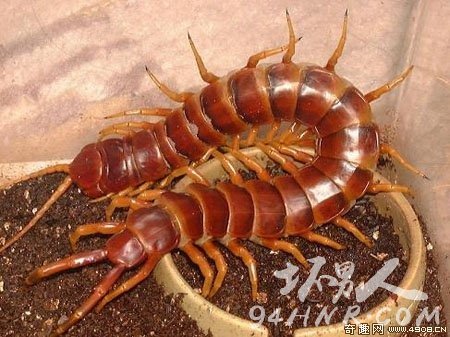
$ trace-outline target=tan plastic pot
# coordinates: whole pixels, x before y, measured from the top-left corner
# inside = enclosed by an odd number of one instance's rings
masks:
[[[268,330],[264,327],[258,327],[251,321],[237,317],[213,305],[192,289],[182,277],[169,254],[159,264],[154,273],[159,283],[163,285],[167,293],[185,293],[181,305],[184,309],[197,323],[205,331],[211,331],[214,337],[226,337],[233,336],[248,337],[268,336]],[[401,193],[391,193],[389,194],[380,194],[374,197],[374,201],[381,213],[390,215],[393,219],[395,230],[406,253],[409,263],[405,276],[398,287],[405,289],[422,289],[425,275],[426,263],[424,241],[417,217],[409,203]],[[391,325],[397,325],[396,315],[406,308],[413,316],[419,301],[410,300],[400,297],[395,300],[389,297],[383,303],[369,311],[357,317],[360,322],[369,323],[389,320]],[[295,331],[294,337],[319,336],[346,336],[343,324],[333,324],[335,325],[299,329]],[[212,160],[199,167],[200,172],[210,180],[227,178],[226,174],[217,160]],[[267,162],[267,157],[256,149],[247,149],[246,153],[264,164]],[[184,187],[192,181],[187,176],[176,185],[175,190],[182,191]],[[389,333],[385,331],[385,335],[397,337],[398,333]],[[382,176],[376,174],[376,179],[387,182]]]
[[[214,337],[228,337],[232,336],[247,337],[268,336],[268,330],[264,327],[257,327],[250,321],[235,316],[215,306],[205,299],[191,288],[178,271],[170,255],[166,255],[160,262],[154,272],[156,279],[164,288],[167,293],[180,293],[185,294],[180,305],[196,321],[199,327],[205,331],[211,331]],[[417,217],[406,198],[401,193],[392,193],[388,194],[380,194],[374,197],[374,201],[381,213],[390,215],[394,221],[394,226],[409,261],[408,267],[404,278],[398,286],[404,289],[422,289],[425,275],[426,263],[424,241]],[[379,321],[390,320],[392,325],[396,325],[395,316],[403,308],[407,308],[413,316],[419,302],[399,297],[395,302],[391,297],[368,312],[357,317],[360,322],[375,322],[375,316],[379,311],[383,313],[377,317]],[[54,162],[28,162],[26,163],[0,164],[0,185],[6,183],[23,175],[56,163]],[[327,326],[299,329],[295,331],[294,337],[319,336],[349,336],[344,332],[342,323]],[[209,180],[226,179],[227,175],[217,160],[211,160],[199,167],[200,172]],[[267,163],[267,157],[257,149],[251,148],[244,151],[264,165]],[[187,176],[177,184],[174,190],[182,191],[191,181]],[[229,157],[234,164],[243,168],[240,163]],[[376,175],[376,179],[386,182],[383,177]],[[390,336],[400,335],[395,333],[384,334]]]

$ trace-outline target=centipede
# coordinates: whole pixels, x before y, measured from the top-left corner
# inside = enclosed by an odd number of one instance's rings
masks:
[[[339,216],[350,207],[352,202],[367,192],[397,191],[408,192],[409,188],[399,185],[375,184],[372,179],[379,155],[387,153],[413,172],[426,178],[423,173],[410,164],[392,146],[380,143],[379,129],[373,118],[370,103],[403,82],[411,71],[412,66],[396,78],[364,95],[348,81],[336,74],[335,67],[343,51],[346,40],[348,13],[345,13],[342,31],[337,47],[324,67],[292,61],[297,41],[288,11],[286,11],[289,39],[287,45],[259,52],[248,58],[247,65],[221,78],[208,71],[189,34],[188,37],[201,77],[208,84],[197,93],[187,92],[177,93],[163,84],[146,68],[149,75],[161,91],[174,101],[182,103],[177,109],[145,108],[121,112],[107,117],[136,116],[160,116],[164,119],[154,123],[144,121],[113,124],[100,132],[101,139],[85,146],[70,164],[56,165],[20,178],[20,181],[56,172],[64,172],[68,175],[47,201],[21,231],[8,240],[0,249],[0,254],[17,241],[37,223],[45,213],[72,184],[76,184],[86,195],[94,199],[112,197],[112,202],[107,211],[108,220],[115,207],[129,207],[128,196],[137,195],[137,200],[147,201],[161,195],[174,177],[189,175],[198,182],[207,183],[195,167],[212,156],[219,159],[236,184],[241,184],[243,180],[223,154],[228,152],[257,173],[259,180],[270,181],[267,171],[239,150],[244,147],[256,146],[303,182],[308,188],[300,188],[297,193],[304,193],[314,214],[314,223],[322,223],[329,220],[342,224]],[[284,52],[282,62],[273,64],[259,64],[264,58]],[[297,172],[289,158],[307,164],[303,172],[308,172],[308,178]],[[290,148],[292,144],[310,146],[314,151],[314,155]],[[314,184],[306,184],[306,179],[313,179]],[[281,123],[287,123],[288,127],[282,130]],[[269,127],[263,135],[261,129]]]

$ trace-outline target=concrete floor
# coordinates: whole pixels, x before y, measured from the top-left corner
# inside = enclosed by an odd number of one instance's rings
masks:
[[[402,87],[376,101],[373,106],[376,117],[388,140],[431,177],[431,181],[422,180],[398,168],[398,181],[412,186],[417,193],[413,203],[426,220],[435,243],[434,248],[440,261],[443,292],[446,303],[450,303],[450,210],[450,137],[449,96],[450,6],[447,0],[387,1],[289,1],[266,2],[234,0],[220,3],[201,1],[95,1],[82,0],[54,3],[45,0],[23,1],[4,0],[0,4],[2,19],[0,23],[0,163],[4,163],[72,158],[83,145],[96,139],[96,133],[111,121],[104,121],[101,117],[115,112],[141,106],[175,106],[155,88],[144,72],[145,64],[165,83],[178,90],[198,90],[203,84],[198,74],[185,34],[190,32],[209,69],[219,75],[244,65],[250,54],[285,43],[287,34],[284,11],[289,8],[297,34],[304,37],[298,45],[296,60],[324,64],[337,43],[345,10],[350,10],[348,42],[337,68],[338,73],[349,79],[365,93],[390,79],[411,64],[416,65],[413,74]]]

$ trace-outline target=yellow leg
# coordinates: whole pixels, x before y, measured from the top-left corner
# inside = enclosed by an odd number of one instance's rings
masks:
[[[133,275],[132,277],[110,292],[102,299],[95,309],[97,313],[101,311],[104,306],[122,294],[128,291],[136,286],[146,279],[150,274],[153,270],[156,265],[161,259],[162,255],[158,254],[151,254],[148,258],[137,274]]]
[[[214,151],[213,156],[220,161],[221,164],[224,169],[228,174],[230,177],[232,183],[236,185],[241,186],[243,185],[244,180],[242,176],[236,168],[231,162],[225,155],[218,151]]]
[[[146,70],[148,74],[153,81],[162,92],[168,97],[173,100],[177,102],[185,102],[187,98],[193,95],[193,93],[187,92],[178,93],[172,90],[165,85],[160,82],[150,70],[146,67]]]
[[[391,156],[391,157],[395,159],[407,169],[414,173],[419,175],[424,178],[430,180],[426,175],[403,158],[399,152],[395,149],[387,144],[381,144],[380,149],[381,153],[387,154]]]
[[[195,46],[189,33],[188,34],[188,39],[192,50],[194,54],[195,58],[201,77],[204,81],[208,83],[212,83],[219,79],[220,78],[207,70],[202,59]]]
[[[338,45],[336,49],[328,61],[326,66],[325,67],[326,69],[330,71],[334,71],[336,65],[338,60],[341,56],[345,45],[347,32],[348,14],[348,10],[346,10],[344,18],[344,21],[341,36]]]
[[[271,178],[269,172],[255,160],[244,154],[240,151],[235,150],[231,149],[227,149],[225,150],[229,150],[232,155],[250,169],[255,172],[258,178],[259,179],[267,182],[271,180]]]
[[[151,129],[154,125],[153,123],[145,122],[126,122],[122,123],[118,123],[107,127],[99,132],[99,140],[100,140],[111,134],[123,134],[124,130],[126,132],[128,131],[135,132],[134,128],[143,129]]]
[[[92,223],[79,226],[69,235],[69,239],[71,246],[72,250],[75,251],[77,243],[81,237],[99,233],[102,234],[115,234],[121,232],[126,227],[125,223],[109,222],[101,222],[99,223]]]
[[[378,98],[382,95],[390,91],[394,88],[400,84],[405,80],[412,70],[414,66],[411,66],[399,76],[395,78],[391,81],[376,89],[368,93],[364,96],[367,102],[372,102],[372,101],[377,99]]]
[[[298,161],[302,163],[308,163],[312,161],[314,157],[306,153],[288,146],[282,145],[276,142],[270,142],[269,145],[272,146],[281,153],[289,156]]]
[[[392,192],[396,192],[408,194],[412,195],[412,191],[406,186],[394,184],[372,184],[368,187],[367,191],[370,193],[376,194],[382,192],[388,192],[388,193]]]
[[[247,267],[248,269],[251,286],[252,298],[255,301],[258,295],[258,277],[256,269],[256,261],[248,250],[240,244],[238,239],[232,239],[225,244],[227,248],[231,251],[233,255],[240,258]]]
[[[289,32],[289,42],[287,50],[283,57],[282,62],[285,63],[289,63],[293,62],[291,60],[293,56],[295,53],[295,44],[296,40],[291,19],[288,11],[286,8],[286,16]]]
[[[227,265],[223,256],[218,248],[214,244],[211,240],[207,240],[202,246],[203,249],[208,256],[215,261],[216,268],[218,272],[216,277],[212,288],[209,294],[209,297],[212,297],[220,288],[227,272]]]
[[[264,152],[268,157],[281,166],[283,170],[287,172],[291,175],[293,175],[298,171],[298,167],[296,166],[292,160],[286,158],[282,155],[274,148],[269,145],[266,145],[260,142],[259,142],[255,145]]]
[[[135,199],[137,198],[132,198],[125,196],[121,196],[123,197],[117,197],[113,198],[111,202],[108,206],[105,212],[106,214],[106,221],[110,221],[113,214],[116,208],[129,208],[133,210],[134,210],[145,207],[149,207],[151,204],[141,198]]]
[[[299,236],[311,242],[319,243],[320,244],[334,249],[339,250],[345,249],[345,246],[341,245],[341,244],[325,236],[315,233],[312,231],[308,231],[306,232],[299,235]]]
[[[281,125],[281,122],[279,121],[277,121],[273,123],[270,130],[268,132],[264,140],[265,143],[269,143],[273,140],[277,133]]]
[[[360,241],[370,248],[373,246],[373,242],[357,228],[354,224],[347,220],[341,217],[337,217],[331,222],[338,226],[344,229],[352,234]]]
[[[180,248],[184,252],[185,252],[192,261],[199,266],[201,272],[205,279],[202,289],[202,295],[206,298],[209,294],[211,289],[214,276],[213,271],[203,253],[197,248],[195,246],[192,242],[188,242],[187,244]]]
[[[258,126],[254,126],[256,127],[252,127],[246,139],[241,144],[242,147],[248,147],[254,145],[256,139],[258,134],[259,128]]]
[[[248,60],[246,67],[249,68],[255,68],[260,61],[266,58],[280,53],[287,50],[289,48],[290,44],[289,44],[271,49],[265,50],[251,56]],[[300,41],[301,37],[295,41],[296,44],[296,42]]]
[[[306,269],[310,269],[310,265],[309,264],[303,255],[297,247],[291,243],[285,241],[273,239],[265,239],[261,238],[258,243],[263,246],[268,248],[274,251],[280,250],[285,252],[294,256],[299,263],[303,265]]]
[[[173,171],[165,178],[159,183],[159,188],[164,188],[170,185],[171,182],[176,178],[185,175],[189,176],[192,180],[198,183],[200,183],[206,186],[210,185],[209,181],[197,170],[195,169],[194,165],[189,165],[191,166],[186,166],[178,168]]]
[[[160,116],[165,117],[174,111],[172,109],[160,108],[141,108],[139,109],[135,109],[131,110],[123,111],[110,115],[104,117],[105,119],[109,119],[114,118],[126,116],[139,115]]]

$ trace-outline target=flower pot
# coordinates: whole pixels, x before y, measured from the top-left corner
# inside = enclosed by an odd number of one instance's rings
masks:
[[[158,282],[164,286],[166,293],[185,293],[181,304],[184,309],[197,323],[205,331],[211,331],[214,337],[242,336],[269,336],[269,331],[263,326],[257,326],[251,321],[233,315],[215,306],[191,288],[178,271],[170,255],[167,255],[159,264],[154,272]],[[405,252],[408,263],[407,271],[398,287],[405,289],[422,289],[425,276],[426,263],[424,241],[417,217],[409,203],[401,193],[377,194],[373,199],[380,213],[387,214],[393,218],[394,227]],[[385,322],[389,325],[398,325],[396,315],[401,317],[402,311],[406,310],[413,316],[418,304],[418,299],[408,299],[394,296],[386,299],[376,307],[356,318],[362,323],[368,323]],[[344,330],[344,323],[325,326],[297,329],[294,333],[294,337],[313,336],[348,336]],[[217,179],[226,179],[227,175],[217,160],[212,160],[198,167],[199,171],[210,181]],[[253,157],[263,164],[267,164],[267,158],[262,152],[255,148],[244,150],[246,154]],[[176,185],[174,190],[181,191],[188,184],[193,181],[186,176]],[[381,176],[376,173],[375,178],[381,182],[388,182]],[[389,336],[396,336],[400,333],[389,333],[385,328],[385,334]],[[238,166],[242,166],[237,162],[229,157]]]

